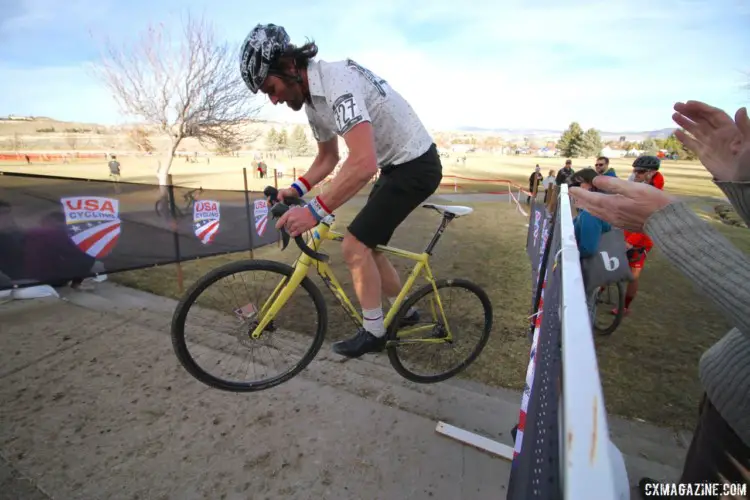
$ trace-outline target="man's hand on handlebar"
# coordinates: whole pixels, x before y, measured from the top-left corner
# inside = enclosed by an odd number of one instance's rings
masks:
[[[276,188],[269,186],[263,190],[267,200],[271,207],[271,216],[279,219],[275,227],[281,230],[283,243],[282,250],[286,248],[289,241],[289,236],[293,237],[296,243],[303,253],[318,261],[325,262],[329,260],[329,256],[317,252],[307,245],[302,237],[304,232],[315,227],[318,223],[313,216],[309,209],[305,207],[305,202],[297,196],[296,190],[294,197],[286,197],[280,194]],[[308,221],[308,216],[313,222]]]
[[[279,201],[283,202],[284,199],[288,199],[299,198],[298,192],[293,188],[289,187],[290,188],[283,188],[278,190],[277,199],[273,201]]]

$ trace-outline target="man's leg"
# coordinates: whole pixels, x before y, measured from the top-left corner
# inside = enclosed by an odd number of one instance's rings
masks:
[[[379,272],[381,283],[381,288],[383,293],[388,300],[390,307],[394,304],[402,288],[400,276],[386,255],[378,251],[374,251],[373,256]],[[407,321],[400,323],[414,323],[418,321],[415,308],[411,307],[404,318]]]
[[[383,322],[381,286],[381,276],[373,254],[373,250],[363,243],[350,233],[345,236],[342,246],[344,259],[351,273],[353,281],[353,286],[363,312],[363,328],[377,337],[382,337],[385,333]]]
[[[334,343],[333,352],[350,357],[358,357],[366,353],[382,351],[385,346],[385,331],[382,307],[382,281],[378,261],[382,266],[388,294],[401,285],[396,272],[383,256],[375,257],[374,250],[378,245],[386,245],[396,229],[408,216],[417,207],[436,190],[442,178],[442,170],[434,145],[427,153],[416,159],[381,173],[372,190],[366,204],[349,226],[342,247],[344,258],[352,274],[356,294],[362,307],[363,325],[354,336],[346,340]]]
[[[625,307],[626,311],[628,311],[632,302],[636,296],[638,290],[639,280],[640,275],[642,271],[642,267],[636,267],[631,269],[633,276],[633,281],[629,282],[626,290],[625,299]]]

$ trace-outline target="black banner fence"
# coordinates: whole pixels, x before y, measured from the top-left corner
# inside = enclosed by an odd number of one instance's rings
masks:
[[[0,290],[44,284],[62,284],[70,280],[182,262],[218,255],[252,250],[279,241],[279,233],[268,218],[268,211],[263,193],[247,191],[246,174],[244,184],[238,176],[237,185],[246,185],[244,190],[213,190],[170,185],[166,186],[0,172]]]
[[[562,185],[557,199],[548,206],[532,203],[527,240],[527,253],[531,262],[533,288],[532,299],[532,338],[525,382],[514,439],[514,452],[506,499],[511,500],[612,500],[626,498],[629,493],[629,484],[623,456],[610,440],[601,382],[574,229],[573,208],[566,186]]]

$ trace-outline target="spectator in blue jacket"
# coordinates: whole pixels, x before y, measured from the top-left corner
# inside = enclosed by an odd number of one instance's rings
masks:
[[[615,170],[609,165],[610,161],[608,157],[603,156],[599,156],[596,160],[595,169],[598,174],[608,176],[617,177]]]
[[[610,224],[596,217],[584,209],[581,209],[574,221],[574,228],[576,240],[581,258],[589,257],[593,255],[597,252],[602,235],[613,228]],[[574,173],[570,179],[570,185],[574,187],[579,187],[588,191],[597,191],[593,184],[593,179],[599,175],[594,169],[586,168]]]

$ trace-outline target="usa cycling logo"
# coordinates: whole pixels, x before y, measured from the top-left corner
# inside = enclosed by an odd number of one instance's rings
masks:
[[[533,237],[535,244],[538,242],[539,230],[540,223],[542,215],[542,214],[541,210],[537,209],[534,214],[534,218]]]
[[[195,202],[193,210],[193,223],[194,233],[205,246],[212,243],[219,229],[220,223],[220,202],[212,200],[203,200]]]
[[[119,200],[110,198],[81,196],[62,198],[60,200],[64,210],[67,232],[72,241],[82,250],[92,257],[97,258],[103,258],[110,254],[117,242],[121,231],[121,221],[119,217]]]
[[[257,233],[259,237],[263,236],[267,227],[268,219],[268,205],[266,200],[254,200],[254,222]]]

